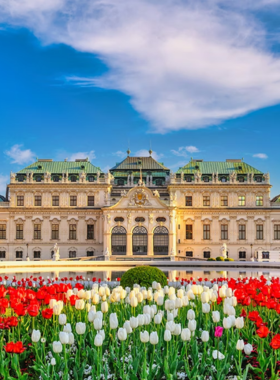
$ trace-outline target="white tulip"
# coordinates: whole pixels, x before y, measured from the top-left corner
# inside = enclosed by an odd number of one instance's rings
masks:
[[[166,324],[166,329],[172,332],[175,330],[175,322],[173,321],[168,321]]]
[[[88,313],[88,320],[89,322],[93,322],[95,318],[95,315],[96,313],[90,310]]]
[[[232,297],[232,289],[231,288],[227,288],[226,291],[226,297]]]
[[[82,322],[78,322],[77,324],[76,322],[76,331],[78,335],[83,335],[85,333],[86,329],[86,324]]]
[[[54,353],[61,353],[62,351],[62,345],[60,341],[54,341],[53,344],[53,349]]]
[[[35,328],[32,332],[31,338],[32,342],[37,343],[40,339],[41,335],[40,330],[35,330]]]
[[[158,340],[158,335],[156,331],[155,332],[151,332],[150,335],[150,343],[154,345],[155,345],[157,344],[159,339]]]
[[[196,330],[196,321],[194,318],[193,320],[189,320],[188,325],[189,330],[192,331],[192,332]]]
[[[164,340],[168,342],[169,341],[171,341],[171,334],[170,330],[165,330],[164,335]]]
[[[210,299],[209,294],[208,292],[203,292],[201,295],[201,299],[202,303],[208,303]]]
[[[55,304],[53,307],[53,314],[58,316],[58,314],[59,316],[62,310],[61,306],[59,304]]]
[[[54,366],[56,365],[56,360],[53,356],[53,358],[51,358],[51,365]]]
[[[238,340],[236,345],[236,349],[240,351],[242,351],[244,348],[244,341],[242,340]]]
[[[181,339],[184,341],[190,341],[191,337],[191,332],[189,328],[184,328],[181,333]]]
[[[214,350],[212,354],[212,355],[214,359],[218,359],[221,360],[225,358],[225,356],[220,352],[216,350]]]
[[[141,293],[137,293],[136,297],[138,302],[138,303],[142,303],[143,301],[143,294]]]
[[[151,309],[153,310],[153,315],[156,315],[157,313],[157,307],[154,303],[154,305],[151,305]]]
[[[67,318],[65,314],[60,314],[59,317],[59,324],[61,325],[65,325],[67,321]]]
[[[93,294],[92,299],[92,303],[96,305],[97,303],[98,305],[100,301],[100,297],[99,294],[95,294],[97,293]]]
[[[94,344],[97,348],[98,347],[102,346],[103,342],[103,338],[102,337],[98,332],[96,336],[95,335]]]
[[[228,329],[232,327],[232,322],[231,318],[227,317],[229,318],[224,317],[223,322],[223,327],[226,329]]]
[[[202,331],[201,338],[201,340],[205,343],[209,341],[209,332],[207,331]]]
[[[182,307],[183,306],[183,302],[181,298],[176,298],[175,303],[175,308],[177,308],[177,309]]]
[[[175,324],[175,328],[173,332],[174,333],[172,334],[177,336],[181,334],[181,324],[179,323],[177,324]]]
[[[98,318],[95,318],[93,323],[94,325],[94,329],[97,330],[101,330],[102,328],[102,324],[103,326],[102,320]]]
[[[104,329],[101,330],[97,333],[100,334],[102,337],[104,342],[105,338],[105,333]]]
[[[130,320],[130,325],[132,329],[134,329],[138,327],[138,318],[136,317],[131,317]]]
[[[182,299],[183,306],[188,306],[189,302],[189,300],[188,296],[184,296]]]
[[[174,316],[172,312],[167,311],[167,321],[173,321],[174,320]]]
[[[150,314],[144,314],[144,325],[149,325],[151,322],[151,318]]]
[[[244,327],[244,321],[243,317],[238,317],[237,319],[236,317],[235,324],[236,328],[241,329]]]
[[[154,318],[155,325],[156,324],[161,324],[162,320],[162,315],[160,314],[156,314]]]
[[[53,306],[57,304],[57,300],[55,299],[50,299],[49,306],[51,308],[55,307]]]
[[[156,301],[158,306],[162,306],[164,301],[164,297],[162,296],[158,296],[157,301]]]
[[[145,322],[145,318],[143,314],[140,314],[137,316],[138,320],[138,324],[139,326],[143,326]]]
[[[142,343],[146,343],[149,342],[149,332],[147,331],[143,331],[145,332],[140,332],[140,339]]]
[[[59,339],[62,344],[69,344],[69,334],[66,332],[59,332]]]
[[[128,334],[132,333],[132,329],[130,323],[130,321],[125,321],[124,325],[122,326],[126,329],[127,333]]]
[[[83,299],[79,299],[77,300],[76,300],[75,304],[75,308],[78,310],[83,310],[85,307],[85,301]]]
[[[190,320],[194,320],[195,318],[195,314],[194,310],[190,309],[189,309],[187,313],[187,319]]]
[[[210,311],[210,305],[207,303],[203,303],[202,306],[202,312],[206,314],[208,314]]]
[[[138,303],[138,301],[136,297],[134,296],[130,299],[130,303],[131,307],[137,307]]]
[[[219,297],[222,298],[226,298],[226,288],[222,286],[219,290]]]
[[[126,340],[127,338],[127,332],[125,328],[119,328],[119,329],[117,333],[118,339],[122,341]]]
[[[73,332],[72,331],[72,328],[70,323],[68,323],[63,327],[63,331],[69,333]]]
[[[107,313],[108,311],[108,305],[107,301],[103,302],[102,301],[101,308],[102,313]]]
[[[212,314],[212,318],[214,323],[218,323],[220,320],[220,312],[218,311],[213,311]]]
[[[252,345],[248,343],[249,344],[244,345],[244,351],[246,355],[250,355],[253,350],[253,346]]]
[[[69,334],[68,332],[69,338],[69,344],[72,345],[74,344],[74,335],[71,331]]]

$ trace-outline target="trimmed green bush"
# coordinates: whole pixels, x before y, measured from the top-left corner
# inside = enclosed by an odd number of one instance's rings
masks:
[[[224,257],[216,257],[216,261],[225,261]]]
[[[214,258],[208,258],[207,261],[216,261],[216,259]]]
[[[152,282],[155,281],[161,284],[162,287],[167,285],[167,278],[165,274],[159,269],[155,267],[145,266],[140,266],[131,269],[124,273],[124,274],[121,278],[120,284],[123,288],[128,287],[132,288],[134,284],[138,284],[143,287],[147,288],[152,286]]]
[[[233,261],[235,260],[231,258],[227,258],[223,261]]]

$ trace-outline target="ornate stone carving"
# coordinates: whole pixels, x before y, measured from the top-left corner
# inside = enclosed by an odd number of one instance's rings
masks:
[[[158,198],[160,197],[160,195],[158,191],[159,190],[154,190],[153,193],[154,196]]]
[[[148,195],[144,189],[142,188],[136,190],[130,199],[129,204],[129,206],[142,206],[149,205],[151,204],[149,200]]]

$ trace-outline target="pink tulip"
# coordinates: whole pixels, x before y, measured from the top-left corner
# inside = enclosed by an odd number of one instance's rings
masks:
[[[218,325],[215,329],[215,337],[221,337],[223,333],[223,327],[219,326]]]

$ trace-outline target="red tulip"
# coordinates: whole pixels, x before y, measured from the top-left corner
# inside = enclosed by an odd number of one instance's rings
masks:
[[[269,333],[269,329],[265,326],[261,326],[256,332],[260,338],[266,338]]]
[[[15,353],[19,354],[25,351],[26,349],[21,341],[19,341],[15,343],[14,342],[10,342],[5,345],[7,346],[4,346],[6,352],[9,353]]]
[[[37,304],[30,304],[27,309],[28,314],[32,317],[36,317],[38,315],[39,311],[39,305]]]
[[[53,313],[53,309],[49,308],[45,308],[47,309],[42,310],[42,317],[46,319],[50,319],[52,317]]]
[[[279,349],[280,347],[280,334],[276,334],[272,339],[271,344],[270,342],[270,346],[274,349]]]

